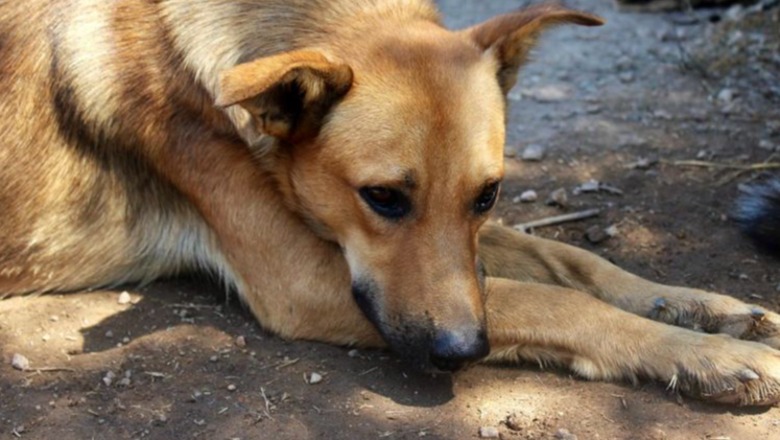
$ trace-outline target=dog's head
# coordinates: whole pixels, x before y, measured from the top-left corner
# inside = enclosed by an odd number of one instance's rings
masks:
[[[495,204],[502,180],[506,92],[515,84],[517,73],[539,32],[553,23],[601,24],[601,20],[588,14],[548,5],[504,15],[463,31],[451,32],[428,21],[387,23],[357,37],[334,36],[333,44],[322,48],[290,52],[240,65],[222,74],[218,106],[238,104],[249,112],[256,130],[276,138],[271,160],[286,202],[322,237],[339,243],[350,268],[355,301],[393,349],[418,366],[450,370],[488,353],[484,305],[484,275],[477,257],[477,233]]]

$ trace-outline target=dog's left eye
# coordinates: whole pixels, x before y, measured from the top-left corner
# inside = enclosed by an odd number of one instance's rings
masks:
[[[491,184],[484,188],[482,192],[475,202],[474,207],[475,213],[479,214],[483,214],[490,210],[494,205],[496,201],[499,188],[499,181]]]
[[[411,209],[411,202],[402,192],[394,189],[382,187],[364,187],[359,190],[360,195],[373,211],[383,217],[394,220],[404,217]]]

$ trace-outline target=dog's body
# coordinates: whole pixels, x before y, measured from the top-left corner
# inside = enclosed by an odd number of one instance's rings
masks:
[[[434,7],[424,0],[166,1],[32,1],[0,5],[0,270],[0,295],[79,289],[125,282],[142,282],[187,270],[210,270],[234,287],[264,326],[283,336],[343,344],[389,346],[416,364],[448,370],[486,355],[495,360],[530,359],[564,364],[587,378],[611,379],[644,377],[666,381],[695,396],[731,403],[766,404],[780,400],[780,316],[725,296],[655,284],[629,274],[584,251],[484,223],[503,174],[505,97],[538,31],[552,23],[600,24],[598,18],[554,6],[531,8],[455,33],[441,28]],[[696,328],[759,342],[694,332],[680,327]]]

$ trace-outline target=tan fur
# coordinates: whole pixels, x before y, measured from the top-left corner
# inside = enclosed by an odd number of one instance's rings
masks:
[[[373,346],[387,345],[424,368],[435,358],[454,365],[481,356],[486,333],[492,350],[488,359],[561,363],[590,379],[650,378],[665,381],[694,396],[731,403],[768,404],[780,399],[780,316],[720,295],[650,283],[585,252],[485,223],[487,214],[476,209],[477,203],[503,176],[505,97],[537,35],[546,27],[560,23],[599,25],[599,18],[547,4],[512,13],[456,33],[442,27],[434,7],[424,0],[93,1],[37,1],[0,4],[0,292],[0,296],[150,281],[158,277],[193,270],[213,271],[238,292],[262,325],[284,337]],[[410,209],[397,219],[385,218],[369,206],[365,190],[381,188],[404,196]],[[726,333],[752,342],[693,332],[682,327]]]

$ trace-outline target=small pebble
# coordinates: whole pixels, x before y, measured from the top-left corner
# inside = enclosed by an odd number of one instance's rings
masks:
[[[521,422],[520,418],[515,414],[510,414],[506,419],[505,423],[508,428],[513,431],[522,431],[523,429],[523,425]]]
[[[562,101],[568,99],[570,93],[567,87],[555,85],[545,85],[547,86],[542,86],[530,91],[529,95],[536,101],[545,103]]]
[[[352,349],[348,351],[347,355],[351,358],[357,358],[359,355],[359,351],[356,349]]]
[[[729,88],[725,88],[717,93],[716,99],[722,103],[727,104],[731,103],[734,99],[736,95],[735,91]]]
[[[621,82],[626,83],[630,83],[634,81],[635,77],[635,76],[633,72],[627,71],[628,72],[623,72],[619,74],[619,78]]]
[[[597,180],[592,179],[581,184],[574,189],[574,194],[584,193],[595,192],[599,191],[600,184]]]
[[[307,382],[311,385],[317,384],[323,381],[323,376],[316,372],[312,372],[309,377]]]
[[[568,206],[568,194],[564,188],[560,188],[555,190],[551,193],[549,198],[546,203],[547,205],[558,206],[564,208]]]
[[[612,225],[608,227],[603,231],[610,237],[614,237],[618,235],[619,233],[617,226],[613,225]]]
[[[652,429],[650,433],[651,437],[649,437],[653,440],[667,440],[668,438],[666,432],[661,429],[656,427]]]
[[[773,151],[777,148],[776,147],[774,143],[766,139],[763,139],[759,141],[758,148],[766,150]]]
[[[526,203],[532,203],[538,200],[538,194],[533,190],[527,190],[522,193],[519,197],[519,202]]]
[[[126,291],[124,291],[119,294],[118,300],[118,304],[123,305],[129,304],[131,302],[131,298],[130,294]]]
[[[211,362],[214,363],[218,361],[219,360],[218,356],[214,355],[209,358],[210,363]]]
[[[494,427],[480,427],[479,430],[479,437],[482,438],[499,438],[500,436],[498,429]]]
[[[113,331],[109,330],[105,333],[105,337],[108,338],[113,338],[114,334],[113,335]]]
[[[561,428],[557,430],[554,436],[556,440],[577,440],[577,436],[573,434],[566,429]]]
[[[586,239],[593,244],[597,244],[602,242],[606,240],[610,237],[600,226],[594,225],[586,230]]]
[[[28,359],[24,355],[17,353],[15,353],[12,358],[11,364],[13,368],[22,371],[27,371],[30,367],[30,363]]]
[[[116,377],[115,373],[111,371],[108,371],[104,377],[102,379],[103,383],[107,386],[111,386],[115,377]]]
[[[666,120],[670,120],[674,118],[673,117],[672,114],[667,111],[662,109],[658,109],[653,112],[653,116],[658,119]]]
[[[238,347],[243,348],[247,346],[246,340],[244,336],[237,336],[235,340],[235,345]]]
[[[538,144],[529,144],[523,151],[522,156],[522,160],[527,161],[541,161],[545,154],[545,149],[542,145]]]
[[[233,392],[234,390],[235,392],[237,388],[236,385],[232,384],[230,384],[227,386],[227,390]]]

